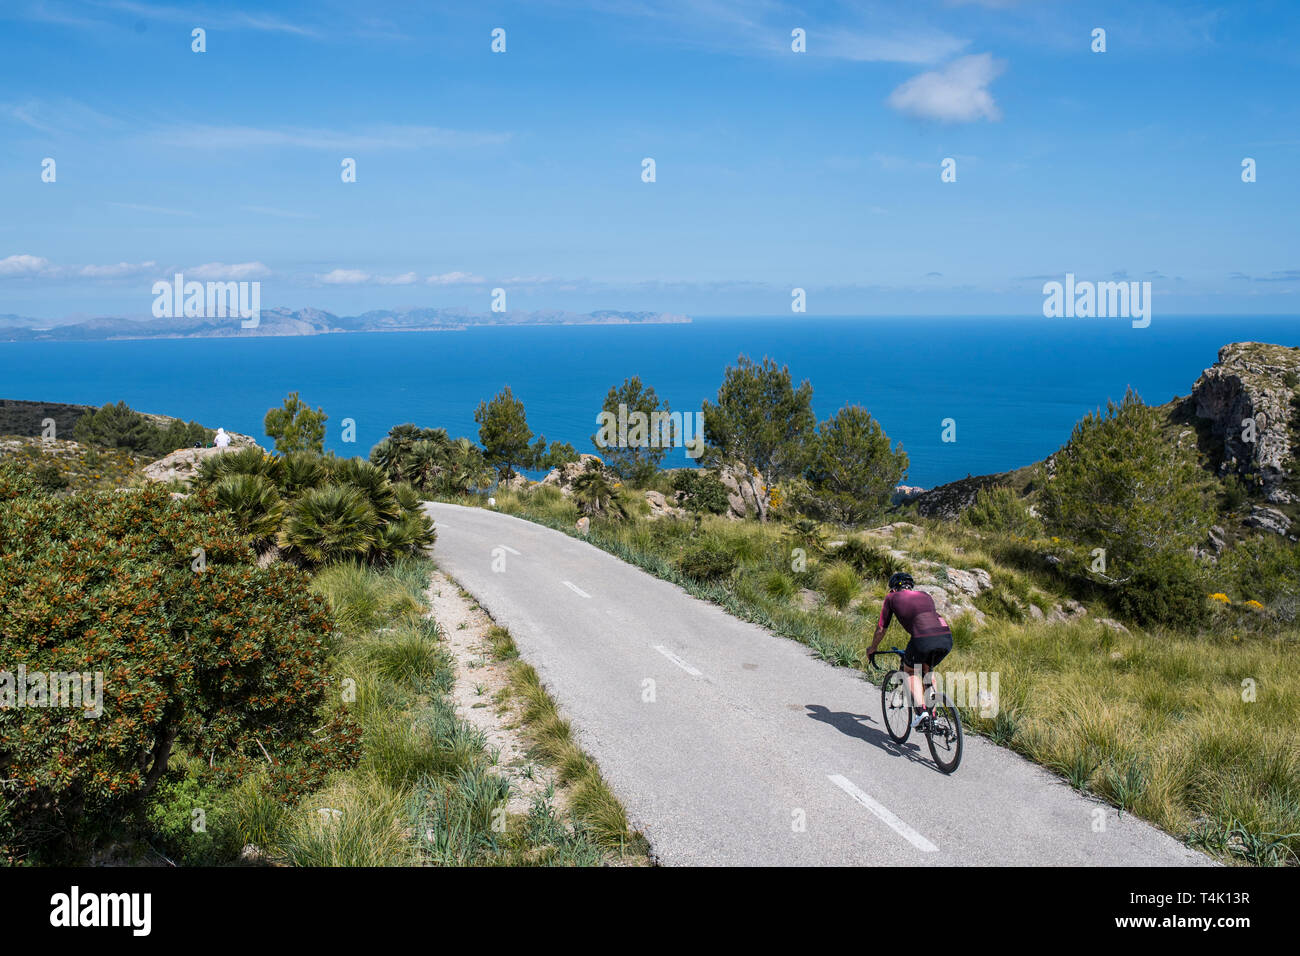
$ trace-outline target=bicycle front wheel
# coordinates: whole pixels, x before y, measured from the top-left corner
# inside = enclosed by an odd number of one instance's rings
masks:
[[[957,768],[961,759],[963,747],[963,738],[961,721],[957,709],[946,696],[942,696],[937,700],[932,719],[927,724],[926,736],[931,754],[938,768],[945,774],[952,774]]]
[[[887,674],[881,686],[882,712],[884,723],[889,736],[897,743],[903,744],[910,735],[912,710],[911,705],[910,692],[907,686],[906,675],[901,671],[895,670]]]

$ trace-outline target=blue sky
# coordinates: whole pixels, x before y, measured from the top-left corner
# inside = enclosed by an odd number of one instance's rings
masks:
[[[152,283],[182,269],[188,277],[259,279],[263,305],[351,312],[411,305],[488,308],[491,288],[506,287],[510,309],[649,309],[701,315],[790,314],[791,288],[806,288],[809,314],[1037,314],[1046,277],[1151,280],[1157,313],[1295,314],[1300,293],[1300,3],[862,2],[800,6],[767,0],[422,4],[402,2],[156,3],[151,0],[6,0],[0,7],[0,312],[49,318],[149,313]],[[342,158],[357,160],[357,183],[340,182]],[[1258,181],[1241,182],[1242,158],[1256,159]],[[957,182],[940,182],[940,162],[956,159]],[[191,52],[192,28],[206,29],[206,53]],[[506,29],[506,53],[491,52],[491,30]],[[806,30],[806,54],[791,51],[792,29]],[[1090,50],[1095,27],[1106,29],[1106,53]],[[656,160],[656,183],[641,181],[644,157]],[[56,182],[41,182],[44,158],[56,160]]]

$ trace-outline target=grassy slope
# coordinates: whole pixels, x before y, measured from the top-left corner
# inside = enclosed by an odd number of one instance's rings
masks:
[[[1107,611],[1094,603],[1088,618],[1062,625],[1022,617],[1015,602],[1064,600],[1056,581],[1017,562],[1025,543],[933,521],[912,534],[901,533],[889,544],[909,554],[965,568],[983,567],[992,573],[995,588],[979,601],[989,623],[978,629],[962,618],[954,622],[955,648],[943,670],[998,673],[1001,711],[994,718],[966,709],[963,716],[975,730],[1061,774],[1067,781],[1228,859],[1258,864],[1295,863],[1300,837],[1300,685],[1296,666],[1300,629],[1262,633],[1247,607],[1219,607],[1214,623],[1202,634],[1110,630],[1093,619]],[[867,670],[864,657],[885,583],[869,576],[841,611],[824,599],[812,602],[797,587],[828,586],[830,561],[811,551],[808,569],[799,575],[789,570],[791,548],[800,545],[782,525],[718,519],[651,522],[640,518],[620,524],[594,520],[589,541],[738,615],[808,645],[831,663]],[[497,508],[575,535],[576,507],[552,490],[528,493],[497,492]],[[685,551],[702,547],[734,557],[737,569],[722,580],[703,582],[683,576],[676,561]]]
[[[542,756],[558,758],[575,769],[559,776],[572,787],[573,814],[560,813],[550,791],[534,800],[527,814],[508,814],[509,782],[496,771],[481,733],[459,718],[447,694],[455,681],[452,661],[441,645],[439,624],[427,617],[424,596],[432,563],[410,558],[384,570],[340,564],[318,572],[313,586],[331,605],[339,628],[333,665],[343,701],[362,728],[361,759],[354,768],[333,773],[322,790],[287,807],[271,795],[261,775],[246,776],[233,790],[217,793],[193,793],[184,756],[177,763],[176,778],[153,817],[153,841],[185,863],[231,863],[243,852],[244,861],[296,866],[587,865],[645,861],[645,842],[627,831],[623,810],[600,780],[598,771],[571,742],[566,750],[546,692],[520,683],[520,693],[528,698],[526,732],[552,744]],[[189,827],[192,806],[207,806],[207,831],[195,835]],[[504,655],[510,646],[508,634],[495,642]]]

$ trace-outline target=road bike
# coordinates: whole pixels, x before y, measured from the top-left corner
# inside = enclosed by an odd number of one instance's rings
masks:
[[[933,669],[927,674],[930,684],[922,690],[930,695],[935,705],[931,717],[922,724],[931,754],[939,770],[947,775],[953,773],[960,763],[963,747],[963,736],[961,720],[957,708],[948,697],[934,688]],[[888,670],[881,685],[882,715],[889,737],[901,746],[911,734],[913,709],[906,672],[901,669]],[[875,657],[880,654],[896,654],[902,660],[903,651],[896,647],[870,654],[871,666],[878,670],[886,670],[875,663]]]

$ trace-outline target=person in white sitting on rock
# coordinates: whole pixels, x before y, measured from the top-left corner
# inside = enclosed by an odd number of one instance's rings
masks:
[[[230,442],[230,436],[224,432],[224,428],[219,427],[215,435],[214,440],[215,447],[223,449],[229,446]]]

